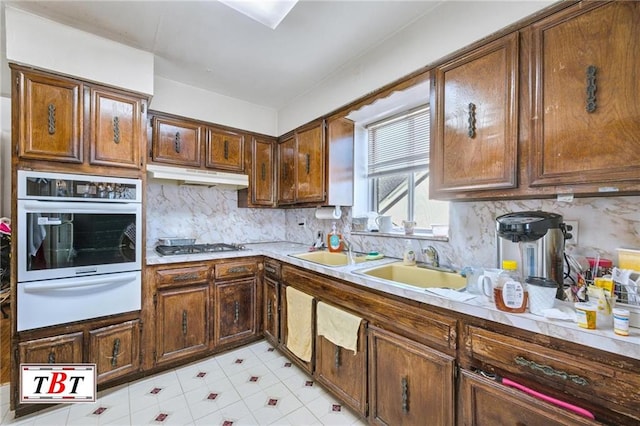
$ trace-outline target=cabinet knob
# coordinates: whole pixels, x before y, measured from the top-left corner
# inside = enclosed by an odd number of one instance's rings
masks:
[[[121,343],[119,338],[116,338],[113,343],[112,355],[111,360],[111,366],[115,368],[117,365],[117,359],[119,355],[120,351],[120,343]]]
[[[174,149],[176,153],[180,153],[181,151],[181,139],[180,132],[176,132],[174,140]]]
[[[48,358],[47,362],[50,364],[54,364],[56,362],[55,358],[55,354],[54,351],[50,351],[49,355],[48,353]]]
[[[272,319],[272,301],[270,298],[267,303],[267,317],[268,321],[271,321]]]
[[[239,319],[239,303],[240,302],[236,301],[234,303],[234,323],[238,323]]]
[[[336,345],[334,351],[334,359],[335,367],[336,369],[340,367],[340,347]]]
[[[266,165],[263,161],[261,164],[261,177],[262,181],[265,181],[266,179]]]
[[[227,140],[224,140],[223,155],[225,160],[227,160],[229,157],[229,144]]]
[[[185,310],[183,310],[182,317],[182,331],[184,336],[186,336],[187,335],[188,319],[187,311]]]
[[[402,396],[402,410],[405,414],[409,412],[409,399],[408,382],[408,378],[404,376],[401,380]]]
[[[306,155],[306,173],[309,174],[310,172],[310,155],[308,152]]]

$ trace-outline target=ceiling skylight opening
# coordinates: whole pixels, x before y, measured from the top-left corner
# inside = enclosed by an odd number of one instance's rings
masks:
[[[222,3],[228,6],[250,18],[272,29],[277,27],[296,4],[298,0],[218,0]]]

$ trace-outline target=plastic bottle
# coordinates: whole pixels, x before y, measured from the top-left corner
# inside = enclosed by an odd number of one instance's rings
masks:
[[[405,265],[412,266],[416,264],[416,259],[415,252],[412,245],[410,240],[407,240],[406,248],[405,249],[403,255],[403,264]]]
[[[507,312],[514,313],[522,313],[526,310],[528,299],[528,293],[525,284],[520,282],[520,277],[517,271],[517,262],[512,260],[504,260],[502,264],[503,271],[499,274],[496,287],[494,289],[494,301],[497,309]]]
[[[327,235],[328,244],[328,248],[330,252],[340,252],[343,250],[342,245],[342,235],[337,232],[336,223],[337,222],[333,222],[331,232]]]

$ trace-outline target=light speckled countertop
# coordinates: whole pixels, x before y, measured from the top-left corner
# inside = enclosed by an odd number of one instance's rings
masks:
[[[528,313],[518,314],[511,314],[500,311],[483,295],[463,302],[440,296],[424,290],[363,275],[353,271],[398,261],[395,257],[340,267],[329,267],[292,257],[288,255],[308,251],[308,245],[286,242],[269,242],[263,243],[247,244],[247,251],[169,256],[160,256],[151,249],[147,252],[147,265],[167,264],[264,255],[280,261],[369,288],[458,312],[537,333],[640,360],[640,329],[631,327],[629,336],[619,336],[614,333],[612,328],[606,329],[587,330],[579,327],[574,322],[568,321],[551,320]],[[557,301],[558,305],[564,303]]]

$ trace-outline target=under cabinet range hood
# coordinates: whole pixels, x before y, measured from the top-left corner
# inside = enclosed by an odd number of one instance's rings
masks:
[[[177,167],[162,166],[148,163],[146,167],[149,177],[156,179],[173,180],[178,182],[178,184],[193,185],[201,185],[233,190],[248,188],[248,176],[244,174],[229,173],[205,170],[193,169]]]

